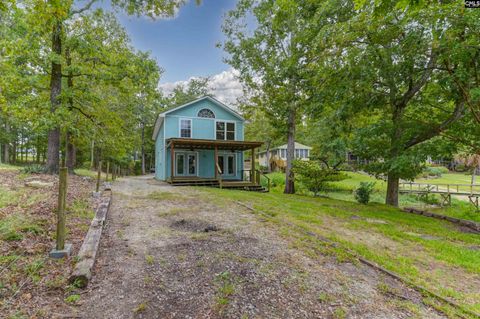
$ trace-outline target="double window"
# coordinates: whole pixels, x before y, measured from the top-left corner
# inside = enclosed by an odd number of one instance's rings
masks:
[[[230,154],[226,155],[219,155],[218,158],[218,165],[223,176],[231,176],[235,175],[236,167],[236,155],[234,154]]]
[[[235,123],[233,122],[229,122],[217,121],[216,124],[216,139],[219,140],[235,140]]]
[[[192,136],[192,120],[190,119],[180,119],[180,137],[185,138],[191,138]]]

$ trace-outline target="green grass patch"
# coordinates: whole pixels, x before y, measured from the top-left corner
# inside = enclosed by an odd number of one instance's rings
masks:
[[[471,174],[459,173],[444,173],[441,177],[435,178],[431,178],[427,179],[421,178],[415,180],[415,182],[421,183],[438,184],[471,184]]]
[[[157,192],[153,192],[148,195],[148,198],[151,199],[161,201],[169,201],[182,200],[188,197],[179,193],[165,192],[159,191]]]
[[[435,208],[429,207],[427,210],[435,213],[453,217],[456,218],[475,221],[475,222],[480,223],[480,214],[472,204],[467,201],[461,200],[456,199],[452,198],[452,206],[439,207]]]
[[[89,177],[95,179],[97,178],[97,171],[93,171],[88,169],[80,168],[74,170],[75,174],[79,176],[84,176]],[[105,173],[102,172],[101,175],[101,180],[105,180]]]
[[[229,271],[225,271],[215,276],[215,281],[217,285],[216,302],[216,306],[217,310],[220,314],[224,312],[225,308],[227,307],[230,302],[230,298],[235,292],[235,286],[234,279],[232,275]]]
[[[85,200],[78,200],[78,199],[73,201],[73,202],[67,209],[71,214],[72,216],[82,218],[89,219],[93,219],[95,215],[95,212],[90,208],[89,203]]]
[[[2,208],[8,206],[8,205],[16,203],[18,199],[19,193],[18,191],[13,191],[1,186],[0,187],[0,208]]]
[[[65,302],[67,303],[74,304],[78,302],[81,298],[81,296],[77,294],[73,294],[71,295],[66,298],[65,297]]]
[[[16,166],[8,164],[0,163],[0,170],[18,170],[21,168],[18,166]]]
[[[36,234],[40,234],[43,230],[41,226],[36,223],[26,216],[19,213],[14,213],[10,215],[1,219],[0,222],[0,239],[7,241],[15,241],[23,239],[24,235],[28,233]]]

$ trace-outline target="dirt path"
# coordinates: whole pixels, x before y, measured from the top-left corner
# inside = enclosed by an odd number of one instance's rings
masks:
[[[441,317],[434,311],[422,305],[418,294],[387,277],[365,266],[339,262],[332,256],[310,258],[281,236],[273,226],[233,204],[225,208],[196,188],[175,187],[143,177],[122,179],[113,186],[114,197],[93,279],[86,293],[82,294],[76,314],[83,318],[338,318],[409,318],[413,316],[433,318]]]

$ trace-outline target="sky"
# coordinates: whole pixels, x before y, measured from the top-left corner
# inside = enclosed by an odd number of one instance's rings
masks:
[[[169,93],[175,85],[187,82],[191,77],[207,76],[211,77],[210,89],[218,98],[228,103],[233,103],[238,95],[242,92],[240,83],[235,79],[235,71],[228,65],[223,62],[225,55],[224,51],[215,45],[225,39],[221,29],[224,14],[235,7],[236,0],[203,0],[201,5],[196,5],[194,0],[190,0],[187,5],[183,6],[174,18],[154,20],[144,17],[130,17],[122,14],[118,15],[120,21],[127,31],[135,48],[144,51],[150,51],[153,56],[164,70],[160,83],[160,87],[165,93]]]

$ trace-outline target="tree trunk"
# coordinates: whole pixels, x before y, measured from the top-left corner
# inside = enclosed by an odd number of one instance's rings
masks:
[[[76,163],[76,148],[74,144],[72,143],[70,137],[67,144],[67,152],[66,165],[68,169],[69,174],[74,174],[74,170]]]
[[[271,172],[270,155],[270,148],[271,142],[270,140],[266,142],[266,158],[267,168],[267,172],[269,173]]]
[[[287,159],[286,172],[285,170],[286,176],[286,181],[285,186],[284,193],[289,194],[295,194],[294,181],[294,174],[292,168],[294,158],[295,146],[295,134],[296,114],[296,110],[294,106],[289,112],[287,126],[288,124],[287,143]]]
[[[24,153],[25,145],[23,139],[23,134],[21,133],[20,132],[19,148],[20,156],[20,160],[23,164],[25,161],[24,157]]]
[[[145,162],[145,125],[146,124],[142,123],[141,143],[141,158],[142,164],[141,162],[142,175],[146,175]]]
[[[46,172],[52,174],[57,173],[59,168],[60,135],[60,130],[57,124],[57,126],[49,131],[48,136],[48,144],[47,157]],[[62,67],[57,58],[52,60],[50,83],[50,94],[51,112],[54,113],[60,104],[59,95],[61,94],[62,86]],[[60,58],[62,51],[62,21],[58,20],[53,28],[52,37],[52,51]]]
[[[14,164],[18,163],[17,162],[17,142],[16,139],[13,143],[12,152],[11,157],[12,155],[12,161],[10,161]]]
[[[4,159],[4,163],[8,164],[9,162],[9,144],[8,142],[4,144],[3,151]],[[7,122],[5,125],[5,130],[7,134],[7,136],[10,131],[10,126]]]
[[[399,201],[398,203],[399,183],[399,177],[393,173],[389,173],[387,179],[387,185],[386,204],[389,205],[397,207],[398,207]]]
[[[91,142],[90,159],[90,169],[93,170],[95,166],[94,157],[94,153],[95,143],[93,139]]]
[[[475,167],[473,170],[471,179],[471,183],[473,186],[476,182],[476,175],[478,174],[479,168],[480,167]]]
[[[39,164],[40,164],[41,148],[40,144],[40,140],[37,136],[36,147],[35,146],[36,150],[36,163]]]

